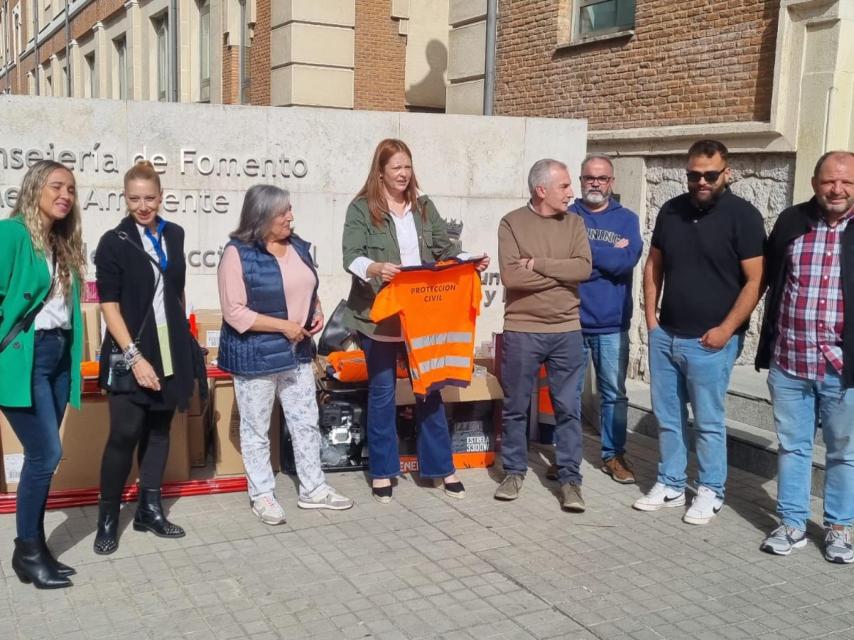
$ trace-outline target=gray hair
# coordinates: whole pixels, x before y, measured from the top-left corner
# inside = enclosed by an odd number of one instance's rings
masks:
[[[601,160],[609,164],[613,173],[614,169],[614,165],[612,159],[608,155],[600,153],[590,153],[585,156],[582,162],[580,167],[582,174],[584,169],[585,165],[594,160]]]
[[[561,169],[568,170],[565,163],[552,159],[547,158],[539,160],[531,167],[528,177],[528,185],[530,194],[532,197],[536,195],[536,186],[547,186],[551,181],[551,170],[556,167]]]
[[[241,212],[238,228],[230,234],[229,238],[248,244],[262,242],[270,228],[273,218],[283,209],[290,208],[290,195],[288,191],[272,185],[253,185],[246,193]]]

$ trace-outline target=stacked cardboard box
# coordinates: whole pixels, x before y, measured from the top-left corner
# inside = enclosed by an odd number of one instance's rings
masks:
[[[211,390],[211,416],[214,447],[215,476],[241,475],[245,473],[240,446],[240,417],[232,379],[217,379],[212,381]],[[280,467],[280,444],[283,425],[282,414],[277,400],[273,407],[269,431],[270,439],[271,462],[274,472],[278,472]]]
[[[84,348],[83,361],[94,361],[99,359],[102,337],[103,326],[99,303],[82,303],[81,306],[83,317],[84,343]]]
[[[109,435],[109,411],[106,399],[95,396],[85,398],[80,410],[68,409],[60,429],[60,436],[63,450],[61,460],[51,484],[51,491],[94,488],[100,485],[101,457]],[[170,450],[164,477],[165,483],[189,480],[189,452],[186,413],[176,413],[171,426]],[[24,457],[23,448],[5,417],[0,413],[0,448],[3,460],[3,474],[0,478],[0,492],[16,492]],[[127,484],[134,484],[138,475],[134,454],[134,463]]]
[[[194,311],[196,318],[196,325],[198,329],[198,340],[201,346],[209,351],[205,361],[209,364],[216,360],[218,351],[222,321],[222,314],[220,310],[216,309],[199,309]]]

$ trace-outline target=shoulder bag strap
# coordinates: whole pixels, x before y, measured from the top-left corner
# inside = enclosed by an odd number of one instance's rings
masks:
[[[48,291],[44,298],[28,313],[11,328],[9,332],[0,344],[0,352],[4,351],[7,346],[15,339],[20,332],[28,329],[38,314],[53,294],[56,278],[56,269],[57,265],[55,252],[52,257],[53,268],[50,286]]]
[[[144,249],[129,239],[127,233],[113,229],[112,232],[128,244],[147,257],[158,269],[158,274],[155,281],[154,290],[151,301],[141,323],[135,339],[132,333],[131,337],[134,342],[137,340],[149,318],[153,312],[154,299],[156,295],[156,290],[160,280],[164,273],[158,262],[154,260]]]

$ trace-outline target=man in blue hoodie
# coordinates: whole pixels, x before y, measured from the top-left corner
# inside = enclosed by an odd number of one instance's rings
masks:
[[[625,390],[629,350],[628,331],[633,309],[632,292],[633,271],[641,255],[643,242],[640,234],[638,216],[611,197],[614,183],[614,170],[612,160],[607,155],[591,154],[582,163],[580,181],[582,196],[568,208],[582,218],[586,226],[592,254],[592,275],[580,285],[581,321],[586,358],[592,357],[600,400],[600,422],[602,470],[620,484],[635,483],[634,475],[624,457],[627,425],[627,398]],[[582,372],[579,394],[582,390],[584,377]]]

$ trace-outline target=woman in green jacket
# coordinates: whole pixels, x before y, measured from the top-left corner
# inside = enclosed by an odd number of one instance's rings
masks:
[[[45,545],[44,516],[50,483],[61,456],[59,429],[68,403],[80,407],[80,364],[82,353],[82,331],[80,303],[80,285],[85,266],[80,216],[74,177],[64,165],[51,161],[39,161],[31,167],[23,179],[15,214],[9,219],[0,221],[0,380],[0,408],[23,446],[24,460],[17,492],[17,535],[11,567],[23,583],[32,583],[38,588],[57,588],[71,586],[69,578],[76,571],[56,560]]]
[[[439,215],[432,201],[426,195],[419,195],[409,147],[401,140],[385,139],[377,146],[365,185],[347,209],[343,235],[344,267],[353,277],[345,315],[345,325],[358,333],[365,353],[369,380],[367,423],[370,471],[373,498],[384,505],[392,499],[392,478],[400,475],[395,406],[395,366],[398,355],[404,353],[401,326],[397,316],[374,324],[370,319],[371,307],[380,288],[400,272],[402,266],[414,266],[452,257],[470,257],[449,239],[445,222]],[[434,390],[423,399],[417,399],[415,409],[418,437],[417,445],[420,477],[442,481],[444,493],[460,500],[465,494],[463,485],[456,475],[452,456],[450,435],[440,392]],[[484,255],[475,266],[480,272],[487,268],[490,259]]]

